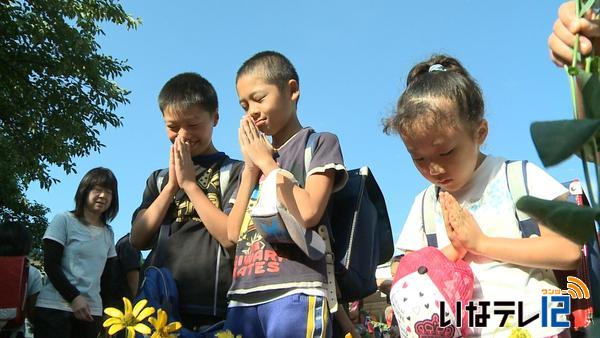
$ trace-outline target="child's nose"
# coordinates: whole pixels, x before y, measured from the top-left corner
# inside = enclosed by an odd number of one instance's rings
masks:
[[[248,110],[248,114],[251,118],[255,119],[259,117],[260,117],[260,111],[259,111],[256,109],[252,108]]]
[[[445,172],[444,168],[440,165],[434,162],[430,162],[429,167],[430,174],[435,176],[436,175],[444,174]]]
[[[189,132],[188,132],[186,128],[180,128],[177,134],[182,138],[183,138],[184,141],[188,141]]]

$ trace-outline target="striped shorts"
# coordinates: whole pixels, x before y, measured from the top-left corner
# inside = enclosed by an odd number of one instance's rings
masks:
[[[261,304],[250,306],[232,306],[228,308],[225,326],[225,330],[229,330],[235,335],[240,334],[244,337],[267,338],[279,338],[283,337],[298,338],[331,338],[331,324],[329,318],[329,311],[326,298],[316,296],[310,296],[303,294],[295,294]]]

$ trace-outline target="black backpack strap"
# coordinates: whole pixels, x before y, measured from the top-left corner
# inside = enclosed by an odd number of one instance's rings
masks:
[[[161,224],[158,237],[155,248],[152,251],[152,256],[148,266],[154,266],[159,267],[163,266],[166,254],[167,241],[170,234],[170,224]]]
[[[526,166],[527,166],[528,161],[524,160],[525,161],[505,161],[505,173],[507,181],[507,186],[513,202],[513,206],[522,197],[529,195]],[[533,236],[540,236],[540,232],[539,225],[527,214],[519,210],[515,207],[515,216],[519,224],[519,228],[521,232],[522,238],[527,238]]]
[[[158,193],[160,193],[164,187],[165,183],[165,178],[167,178],[169,174],[169,170],[170,169],[166,168],[159,171],[156,181],[156,185]]]
[[[426,236],[427,245],[438,248],[438,243],[437,239],[435,219],[435,203],[437,199],[439,192],[439,188],[432,184],[425,190],[422,197],[421,214],[422,224],[422,228]]]

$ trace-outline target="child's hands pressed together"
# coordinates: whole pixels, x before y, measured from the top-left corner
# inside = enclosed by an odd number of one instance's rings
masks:
[[[471,213],[460,205],[452,195],[446,192],[440,192],[439,196],[448,237],[453,246],[458,250],[462,249],[476,254],[480,254],[480,247],[487,237],[481,230],[477,222]]]
[[[259,131],[250,117],[245,116],[241,119],[240,124],[239,136],[240,138],[240,145],[246,164],[251,163],[260,169],[260,170],[265,176],[278,167],[273,158],[273,154],[274,150],[272,146],[266,138],[264,134]]]
[[[191,157],[191,153],[189,145],[181,136],[177,136],[173,145],[174,159],[174,169],[177,184],[185,191],[192,185],[197,186],[194,165]]]
[[[170,149],[169,162],[169,178],[164,190],[170,192],[171,194],[175,194],[179,189],[179,183],[178,185],[175,169],[175,145],[171,145]]]
[[[249,141],[244,131],[245,117],[240,120],[240,126],[238,129],[238,139],[240,147],[240,150],[242,154],[244,162],[244,171],[252,174],[258,176],[260,173],[260,168],[253,162],[248,154],[248,147]]]

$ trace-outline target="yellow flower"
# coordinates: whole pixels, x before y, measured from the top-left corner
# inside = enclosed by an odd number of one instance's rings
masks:
[[[522,328],[513,328],[510,333],[509,338],[532,338],[532,336],[528,329]]]
[[[157,313],[157,318],[153,317],[149,318],[149,322],[153,325],[155,330],[152,334],[151,338],[176,338],[177,336],[170,333],[174,333],[181,329],[182,326],[180,322],[174,322],[167,324],[167,313],[160,308]]]
[[[141,322],[156,311],[153,307],[145,307],[147,303],[146,299],[140,300],[132,310],[132,305],[128,298],[123,298],[124,306],[124,313],[115,308],[109,307],[104,310],[105,314],[112,317],[104,321],[103,325],[105,328],[109,327],[108,334],[112,335],[124,329],[127,329],[127,338],[134,338],[136,331],[143,334],[150,334],[151,332],[150,328],[146,325],[141,323]]]
[[[242,338],[241,334],[234,337],[233,333],[229,330],[225,330],[227,331],[220,331],[215,334],[215,338]]]

